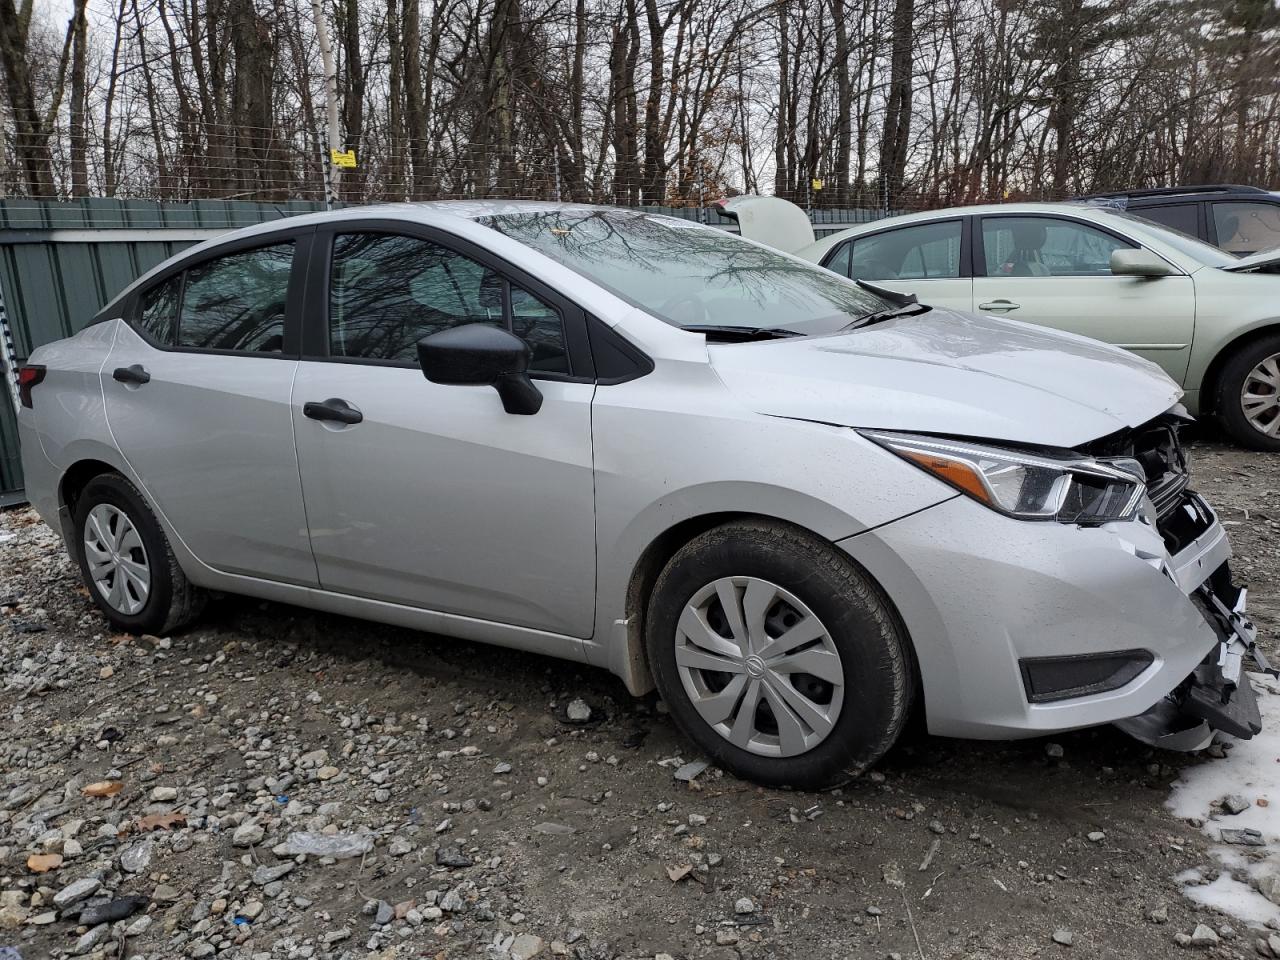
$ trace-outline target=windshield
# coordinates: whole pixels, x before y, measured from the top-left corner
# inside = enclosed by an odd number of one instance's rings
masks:
[[[1110,214],[1123,219],[1139,223],[1158,232],[1158,239],[1182,253],[1207,266],[1218,267],[1228,266],[1238,261],[1236,256],[1220,249],[1184,232],[1128,211],[1108,210]]]
[[[477,221],[548,256],[654,316],[676,326],[780,327],[806,334],[830,333],[889,306],[884,300],[823,269],[748,242],[725,231],[637,211],[577,209],[486,216]]]

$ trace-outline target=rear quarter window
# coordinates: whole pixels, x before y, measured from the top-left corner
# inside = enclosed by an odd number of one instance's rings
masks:
[[[177,319],[182,287],[182,274],[178,274],[150,288],[141,295],[137,319],[137,323],[152,340],[162,345],[171,346],[175,343]]]

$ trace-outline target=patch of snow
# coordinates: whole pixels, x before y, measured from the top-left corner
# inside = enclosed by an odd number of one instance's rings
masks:
[[[1190,884],[1182,887],[1182,892],[1192,901],[1250,924],[1265,926],[1267,922],[1280,916],[1280,909],[1247,884],[1236,879],[1229,872],[1223,872],[1211,883],[1202,885]]]
[[[1223,828],[1253,828],[1261,833],[1267,847],[1214,846],[1209,850],[1224,870],[1214,881],[1205,885],[1203,870],[1187,870],[1174,878],[1188,898],[1248,923],[1263,924],[1271,920],[1280,922],[1280,908],[1258,893],[1248,882],[1268,873],[1280,873],[1280,687],[1268,676],[1249,674],[1259,700],[1263,724],[1261,733],[1248,741],[1238,741],[1219,733],[1218,738],[1234,744],[1223,759],[1208,758],[1197,766],[1184,768],[1180,780],[1174,784],[1167,805],[1176,817],[1204,820],[1204,833],[1219,844]],[[1232,793],[1250,801],[1250,807],[1238,815],[1228,815],[1214,805]]]

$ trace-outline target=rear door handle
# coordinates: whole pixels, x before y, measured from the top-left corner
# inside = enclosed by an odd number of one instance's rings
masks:
[[[306,417],[320,421],[328,421],[346,424],[357,424],[363,421],[362,413],[340,398],[331,398],[321,402],[312,401],[304,403],[303,412]]]
[[[994,312],[1005,312],[1019,309],[1020,305],[1007,299],[996,299],[979,305],[978,309],[983,311]]]
[[[144,384],[149,383],[151,376],[141,364],[134,364],[127,367],[120,367],[115,369],[112,375],[114,380],[121,383]]]

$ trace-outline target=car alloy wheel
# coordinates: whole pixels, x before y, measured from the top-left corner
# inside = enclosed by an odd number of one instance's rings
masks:
[[[1242,412],[1250,425],[1267,437],[1280,438],[1280,352],[1266,357],[1256,364],[1244,378],[1240,400]]]
[[[844,697],[844,672],[840,654],[827,628],[801,600],[777,584],[755,577],[721,577],[698,590],[684,607],[677,625],[675,659],[679,678],[695,710],[712,729],[730,743],[753,754],[770,757],[794,757],[813,749],[830,734],[840,715]]]
[[[113,504],[104,502],[93,507],[86,519],[83,538],[90,579],[105,601],[112,609],[129,616],[135,615],[145,606],[150,593],[152,577],[148,557],[139,532],[126,513]]]

